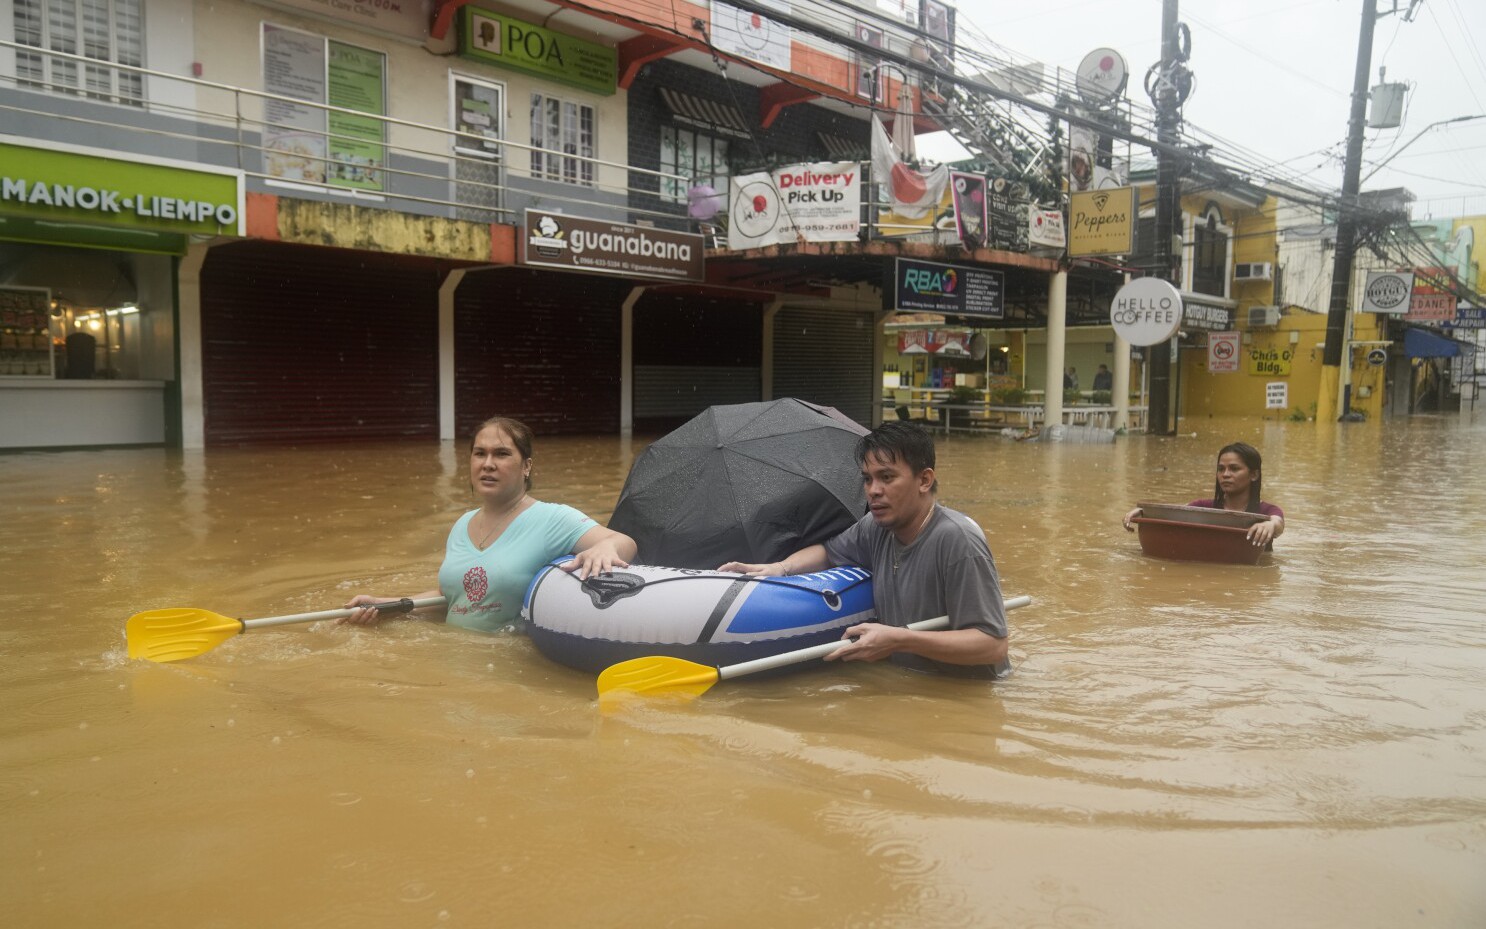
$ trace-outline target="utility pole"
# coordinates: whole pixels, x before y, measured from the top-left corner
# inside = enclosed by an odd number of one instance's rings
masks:
[[[1324,346],[1322,376],[1317,405],[1317,422],[1348,418],[1350,411],[1350,389],[1341,388],[1341,364],[1351,364],[1350,351],[1343,352],[1349,335],[1352,270],[1355,253],[1362,155],[1376,12],[1376,0],[1362,0],[1362,15],[1351,105],[1343,183],[1338,209],[1332,286]]]
[[[1180,214],[1180,164],[1172,152],[1179,139],[1180,107],[1185,95],[1180,90],[1185,78],[1184,53],[1179,44],[1178,0],[1162,0],[1162,57],[1154,87],[1147,88],[1157,109],[1157,140],[1163,147],[1157,151],[1157,201],[1155,219],[1155,256],[1158,274],[1180,290],[1180,249],[1175,246]],[[1158,435],[1174,435],[1175,431],[1170,402],[1171,388],[1171,342],[1163,342],[1147,348],[1149,387],[1147,432]]]

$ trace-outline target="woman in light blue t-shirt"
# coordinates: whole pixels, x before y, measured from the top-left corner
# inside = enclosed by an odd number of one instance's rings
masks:
[[[529,496],[533,434],[522,422],[504,417],[495,417],[480,425],[471,441],[470,482],[482,505],[460,516],[449,533],[444,560],[438,572],[438,589],[417,594],[413,600],[444,596],[447,623],[490,632],[500,631],[518,620],[527,587],[540,568],[558,556],[575,555],[561,566],[582,578],[628,566],[636,551],[636,543],[626,535],[600,526],[573,507],[539,501]],[[367,607],[340,621],[355,624],[374,624],[379,616],[373,605],[398,599],[358,594],[346,607]]]

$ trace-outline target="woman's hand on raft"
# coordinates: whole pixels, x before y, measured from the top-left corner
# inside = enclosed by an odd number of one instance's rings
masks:
[[[1126,530],[1133,532],[1136,528],[1132,521],[1143,513],[1141,507],[1136,507],[1123,516],[1123,525]]]
[[[616,568],[628,568],[636,546],[627,535],[596,527],[589,533],[604,533],[590,540],[587,534],[579,540],[580,549],[571,560],[559,565],[561,569],[576,574],[581,581],[591,576],[610,573]],[[584,541],[591,541],[590,545],[584,546]]]
[[[1272,516],[1263,522],[1256,523],[1247,530],[1247,538],[1255,547],[1267,545],[1283,531],[1283,522],[1281,517]]]

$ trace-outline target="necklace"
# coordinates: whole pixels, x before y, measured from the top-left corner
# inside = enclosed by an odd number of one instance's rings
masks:
[[[892,566],[893,572],[897,571],[908,549],[913,543],[904,546],[894,536],[894,545],[895,551]],[[932,504],[915,533],[914,542],[920,537],[935,511],[936,505]]]
[[[477,544],[477,549],[484,550],[500,530],[507,526],[526,498],[525,493],[521,498],[496,519],[487,533]]]

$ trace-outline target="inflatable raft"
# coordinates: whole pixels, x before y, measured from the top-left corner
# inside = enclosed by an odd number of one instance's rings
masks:
[[[529,587],[523,612],[532,643],[550,660],[595,674],[614,663],[640,657],[663,655],[715,666],[752,660],[839,639],[844,628],[874,618],[870,572],[849,565],[814,574],[756,579],[733,573],[637,565],[583,581],[555,566],[569,559],[563,557],[542,568]]]
[[[1142,515],[1131,520],[1137,527],[1140,544],[1145,554],[1168,559],[1254,565],[1264,556],[1267,548],[1249,543],[1246,532],[1250,526],[1268,518],[1260,514],[1211,508],[1169,504],[1139,503]]]

